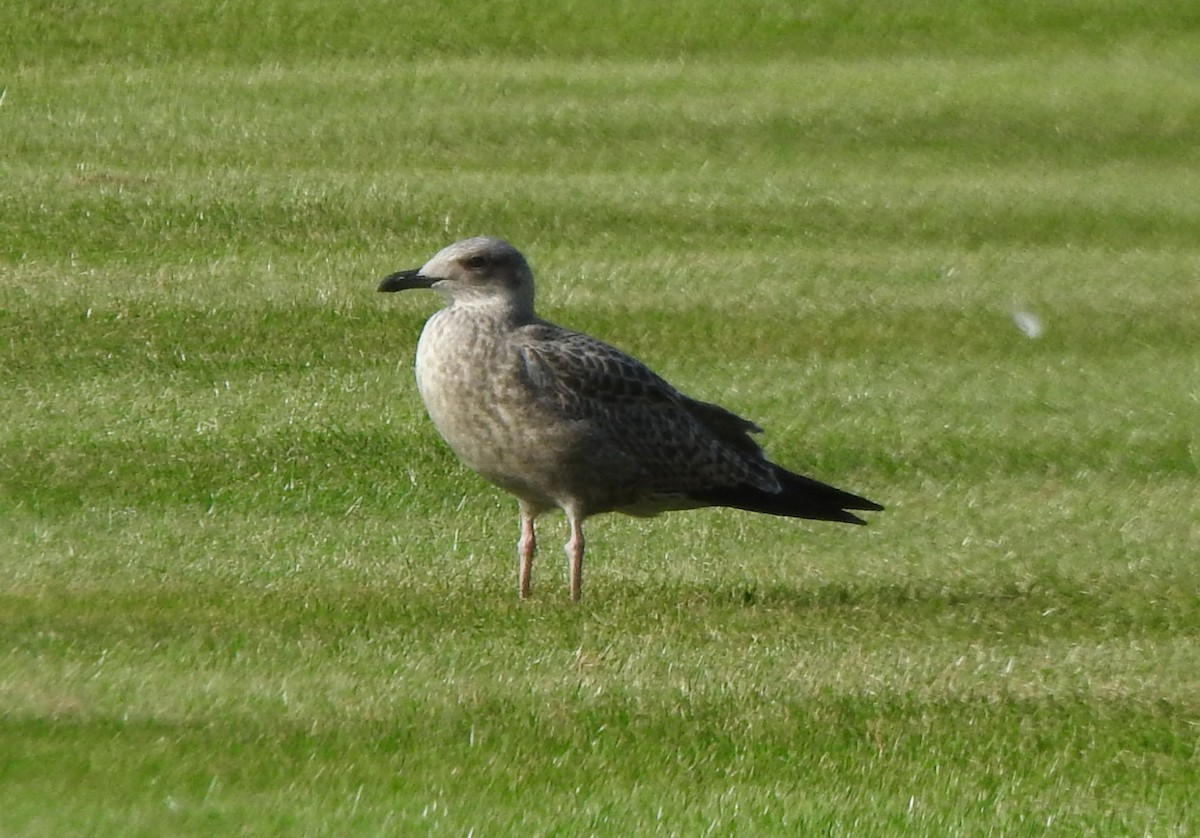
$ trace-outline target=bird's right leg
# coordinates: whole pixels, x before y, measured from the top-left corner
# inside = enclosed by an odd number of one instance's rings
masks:
[[[582,516],[575,509],[568,507],[565,510],[570,529],[570,537],[565,547],[568,560],[570,597],[573,602],[577,602],[581,599],[582,585],[582,572],[585,542],[582,526]]]
[[[535,525],[536,511],[522,502],[520,506],[520,537],[518,543],[519,569],[519,597],[523,599],[528,598],[530,591],[532,565],[536,546]]]

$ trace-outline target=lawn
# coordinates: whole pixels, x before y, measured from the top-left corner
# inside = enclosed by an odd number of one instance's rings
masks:
[[[1194,835],[1200,829],[1200,179],[1200,12],[1094,0],[1058,4],[930,3],[389,4],[381,2],[0,4],[0,523],[0,833],[5,835],[462,834]],[[540,312],[637,354],[688,394],[725,404],[766,427],[765,447],[780,462],[886,504],[864,529],[713,510],[590,521],[585,599],[567,601],[561,517],[544,519],[533,599],[516,601],[516,503],[458,465],[426,420],[411,373],[416,338],[435,296],[375,294],[378,279],[463,236],[504,235],[527,254],[539,279]],[[1044,333],[1023,334],[1016,313],[1036,315]]]

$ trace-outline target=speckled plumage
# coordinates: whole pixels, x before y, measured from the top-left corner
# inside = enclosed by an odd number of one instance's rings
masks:
[[[430,287],[444,294],[449,304],[431,316],[420,337],[415,364],[419,390],[433,423],[454,452],[475,472],[517,496],[521,511],[519,594],[528,596],[534,544],[534,518],[555,506],[565,511],[573,531],[569,545],[571,598],[580,597],[583,549],[582,521],[588,516],[613,510],[637,515],[714,505],[732,506],[772,514],[862,523],[846,509],[877,510],[880,505],[788,471],[768,461],[750,434],[760,432],[757,426],[719,406],[687,398],[637,360],[592,337],[553,325],[535,316],[532,274],[523,256],[505,241],[480,236],[447,246],[419,269],[392,274],[380,286],[381,292]]]

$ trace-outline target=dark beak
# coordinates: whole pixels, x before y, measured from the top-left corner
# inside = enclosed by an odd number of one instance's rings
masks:
[[[383,279],[378,287],[379,292],[393,292],[411,289],[429,289],[436,280],[430,277],[421,275],[418,268],[396,272]]]

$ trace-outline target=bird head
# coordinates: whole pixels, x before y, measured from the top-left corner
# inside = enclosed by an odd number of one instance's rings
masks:
[[[533,310],[533,279],[531,270],[523,255],[508,242],[492,237],[477,237],[456,242],[440,250],[420,268],[399,271],[386,277],[377,288],[382,292],[392,292],[418,288],[429,288],[439,291],[453,304],[496,304]]]

